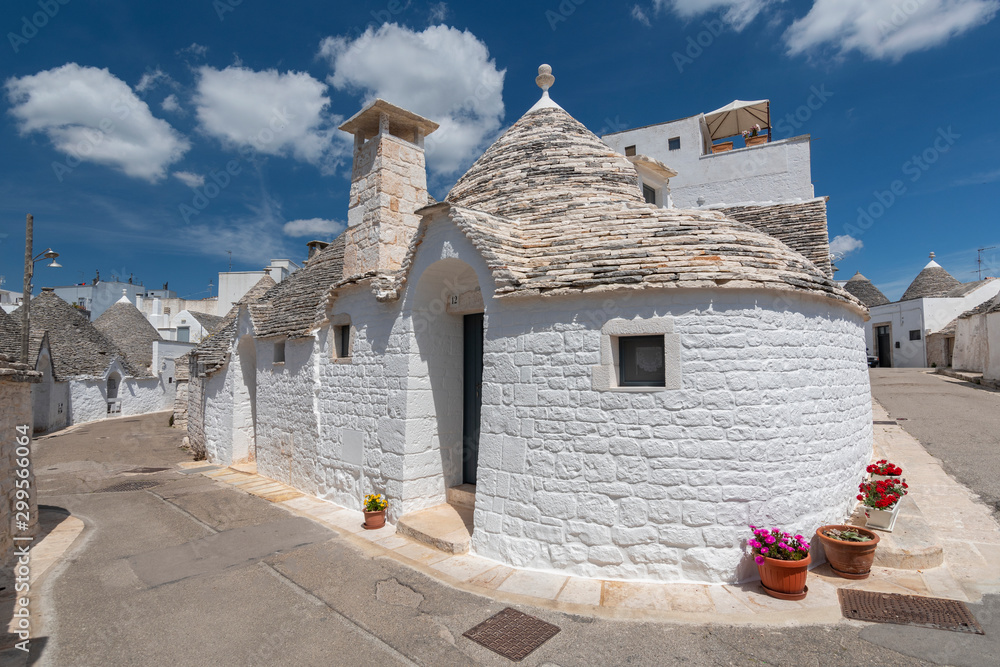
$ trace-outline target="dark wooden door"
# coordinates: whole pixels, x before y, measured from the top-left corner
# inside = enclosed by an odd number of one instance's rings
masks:
[[[464,346],[463,361],[464,365],[463,380],[464,387],[463,414],[463,483],[476,484],[481,420],[483,360],[483,313],[464,315]]]
[[[886,326],[879,326],[877,329],[877,347],[878,363],[879,367],[891,367],[891,351],[892,347],[890,331],[890,327]]]

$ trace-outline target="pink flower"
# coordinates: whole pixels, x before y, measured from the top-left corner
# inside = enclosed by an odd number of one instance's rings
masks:
[[[776,538],[772,535],[768,535],[765,539],[764,541],[768,544],[773,544],[776,542]]]
[[[765,559],[763,556],[757,555],[759,556],[755,556],[755,561],[759,566],[759,564],[763,564]]]
[[[769,550],[768,551],[768,547],[762,547],[761,546],[760,551],[763,554],[767,554]]]

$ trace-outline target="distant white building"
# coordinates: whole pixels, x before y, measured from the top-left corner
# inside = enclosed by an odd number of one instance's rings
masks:
[[[713,112],[604,135],[602,139],[611,147],[626,156],[643,155],[659,160],[676,173],[669,181],[669,199],[679,208],[696,208],[724,204],[803,201],[815,198],[811,177],[810,135],[805,135],[774,141],[770,133],[769,100],[736,102]],[[761,124],[759,137],[743,140],[740,131]],[[741,112],[745,121],[734,120]]]
[[[871,354],[878,357],[878,365],[882,367],[910,367],[951,366],[955,345],[954,320],[960,315],[988,301],[1000,292],[1000,279],[989,279],[963,284],[952,276],[934,260],[934,253],[930,253],[931,261],[923,268],[898,301],[869,307],[871,318],[865,325],[866,344]]]
[[[221,317],[226,315],[237,302],[267,274],[278,284],[290,275],[302,267],[290,259],[272,259],[270,264],[261,271],[219,272],[219,297],[215,314]]]

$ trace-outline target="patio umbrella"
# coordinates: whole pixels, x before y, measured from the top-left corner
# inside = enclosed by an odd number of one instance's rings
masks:
[[[735,100],[735,101],[705,115],[705,119],[712,140],[738,135],[756,124],[760,124],[762,129],[770,128],[769,100],[747,101]]]

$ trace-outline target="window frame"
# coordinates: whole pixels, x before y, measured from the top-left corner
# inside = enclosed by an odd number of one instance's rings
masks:
[[[681,150],[681,136],[677,136],[668,138],[668,151]],[[676,146],[673,145],[676,140]]]
[[[286,339],[276,340],[273,347],[272,365],[281,365],[285,363],[286,359]]]
[[[649,387],[664,388],[666,384],[665,342],[662,335],[616,336],[616,343],[618,347],[618,387]],[[661,354],[664,355],[664,362],[661,368],[662,377],[655,381],[626,380],[627,369],[631,364],[626,363],[628,355],[634,352],[637,348],[626,349],[641,339],[649,342],[658,341]]]
[[[596,391],[607,391],[627,393],[658,392],[682,389],[680,336],[674,332],[673,319],[668,317],[654,317],[652,318],[628,320],[617,318],[608,321],[600,329],[600,364],[591,368],[592,389]],[[649,336],[663,336],[664,364],[664,383],[660,385],[621,385],[620,347],[619,340],[624,337]]]

